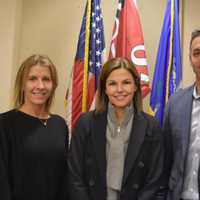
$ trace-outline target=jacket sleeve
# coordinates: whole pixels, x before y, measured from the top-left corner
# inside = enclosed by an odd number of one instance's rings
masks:
[[[72,135],[69,152],[68,155],[68,185],[69,199],[72,200],[89,200],[88,193],[88,187],[86,183],[84,173],[85,175],[85,170],[87,170],[84,166],[84,160],[86,144],[87,135],[89,131],[89,120],[87,116],[85,116],[89,113],[82,115],[79,120]]]
[[[8,163],[9,157],[8,159],[9,151],[8,138],[8,134],[5,129],[4,127],[5,123],[4,125],[2,114],[0,117],[0,199],[3,200],[11,200],[11,193],[9,181],[8,175],[9,177],[8,168],[9,170]]]
[[[145,184],[142,189],[139,193],[138,200],[149,200],[164,199],[164,194],[163,196],[162,194],[163,198],[159,198],[157,194],[158,190],[162,183],[162,178],[164,162],[164,157],[163,138],[162,131],[160,127],[158,122],[154,120],[150,120],[149,122],[150,124],[148,129],[150,129],[148,131],[152,132],[153,136],[153,141],[152,145],[151,152],[149,152],[149,164],[146,179]]]
[[[165,109],[164,121],[163,125],[163,129],[164,145],[164,154],[165,152],[164,159],[164,164],[163,181],[163,187],[166,191],[166,193],[168,192],[169,188],[168,184],[171,170],[172,165],[173,161],[173,149],[171,133],[170,117],[171,107],[171,101],[169,101]]]

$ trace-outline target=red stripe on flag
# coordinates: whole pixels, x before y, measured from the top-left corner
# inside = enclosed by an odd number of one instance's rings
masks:
[[[83,84],[83,77],[84,61],[78,60],[75,61],[73,76],[74,77],[72,85],[72,129],[73,129],[77,121],[81,114],[82,110],[82,102]]]
[[[90,73],[89,78],[88,85],[88,89],[87,104],[87,110],[89,111],[94,99],[96,91],[95,84],[95,78],[94,74]]]

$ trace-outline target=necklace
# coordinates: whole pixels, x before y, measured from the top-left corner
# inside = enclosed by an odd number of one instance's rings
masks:
[[[44,119],[39,118],[40,122],[45,126],[47,126],[48,118],[42,118]]]

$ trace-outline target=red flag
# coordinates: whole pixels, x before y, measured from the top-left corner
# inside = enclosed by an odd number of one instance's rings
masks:
[[[125,57],[131,59],[132,61],[135,65],[139,74],[140,74],[141,82],[142,96],[144,97],[148,94],[150,90],[149,83],[149,79],[148,70],[145,51],[143,35],[138,10],[136,3],[136,0],[119,0],[118,6],[113,33],[113,37],[112,38],[110,51],[109,58],[118,57]]]

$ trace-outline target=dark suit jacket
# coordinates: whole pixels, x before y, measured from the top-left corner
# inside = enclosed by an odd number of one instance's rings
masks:
[[[76,126],[75,131],[72,136],[68,159],[69,175],[68,179],[69,181],[68,189],[69,187],[70,200],[106,200],[106,137],[107,113],[95,114],[93,111],[82,115]],[[144,113],[136,113],[134,117],[126,158],[121,192],[120,193],[120,200],[155,200],[155,194],[159,187],[163,166],[163,150],[161,129],[160,128],[158,122],[148,115]]]
[[[191,121],[192,105],[194,85],[187,88],[182,90],[181,90],[173,95],[170,99],[166,108],[165,114],[164,125],[164,135],[166,144],[167,154],[165,166],[165,175],[169,174],[169,184],[168,182],[169,189],[168,196],[168,200],[180,200],[183,185],[184,173],[184,168],[187,155],[189,140]]]

